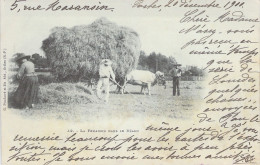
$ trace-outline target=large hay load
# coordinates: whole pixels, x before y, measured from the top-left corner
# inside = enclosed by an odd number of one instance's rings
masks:
[[[99,65],[101,59],[106,58],[110,59],[114,62],[112,66],[118,81],[122,81],[127,73],[128,73],[137,66],[140,53],[140,42],[138,34],[131,29],[125,27],[121,27],[109,21],[105,18],[101,18],[89,25],[76,26],[69,29],[65,27],[57,27],[52,29],[52,32],[48,38],[43,41],[42,48],[46,55],[53,73],[60,81],[78,81],[84,78],[90,79],[93,78],[97,78]]]

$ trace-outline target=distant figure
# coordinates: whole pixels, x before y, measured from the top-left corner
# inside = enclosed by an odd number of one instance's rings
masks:
[[[18,54],[15,60],[19,66],[19,69],[17,75],[16,75],[19,81],[19,85],[14,95],[14,101],[17,107],[18,106],[20,108],[27,108],[25,109],[33,108],[34,104],[36,101],[38,94],[39,87],[38,78],[35,72],[34,64],[30,61],[29,60],[30,56],[26,56],[23,54]]]
[[[181,69],[180,69],[177,67],[182,65],[180,64],[174,64],[174,68],[170,70],[170,75],[172,76],[173,80],[173,96],[175,96],[176,94],[176,89],[177,91],[177,95],[179,96],[180,96],[179,81],[180,76],[181,78],[181,73],[182,73]]]
[[[158,83],[157,81],[158,85],[163,85],[165,88],[166,90],[166,80],[163,72],[157,71],[155,74],[157,78]]]
[[[110,87],[109,81],[110,77],[110,75],[115,83],[115,75],[113,71],[111,66],[112,62],[108,59],[103,59],[100,64],[99,72],[99,76],[100,76],[99,80],[97,84],[97,95],[101,100],[101,92],[102,92],[104,88],[105,90],[106,95],[105,97],[105,101],[108,102]]]

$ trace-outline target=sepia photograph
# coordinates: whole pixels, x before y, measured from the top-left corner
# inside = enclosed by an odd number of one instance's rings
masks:
[[[35,45],[41,45],[41,47],[30,48],[31,50],[39,50],[31,55],[23,51],[16,52],[16,48],[27,50],[19,45],[14,45],[14,53],[10,63],[8,100],[10,109],[15,113],[32,118],[47,118],[51,117],[56,119],[71,120],[87,120],[103,117],[113,118],[114,116],[153,117],[162,117],[188,119],[194,112],[195,107],[194,103],[202,101],[203,82],[205,79],[205,72],[202,67],[192,63],[179,61],[181,54],[175,54],[176,51],[170,47],[169,50],[163,50],[160,46],[155,43],[145,43],[150,37],[145,35],[153,33],[147,29],[146,33],[136,31],[134,27],[123,26],[111,21],[105,17],[95,19],[92,23],[83,25],[76,25],[69,28],[67,27],[57,26],[44,30],[49,32],[49,36],[41,41]],[[150,47],[149,51],[144,51],[141,45],[146,45]],[[173,53],[165,54],[159,51],[169,52]]]
[[[1,0],[0,20],[1,32],[0,44],[1,54],[0,58],[1,134],[1,165],[94,165],[171,165],[260,165],[259,134],[260,111],[259,79],[260,19],[259,0],[132,0],[128,1],[116,0]]]

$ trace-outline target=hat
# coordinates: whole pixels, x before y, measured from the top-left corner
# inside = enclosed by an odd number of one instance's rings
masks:
[[[101,64],[110,65],[112,64],[111,60],[107,59],[103,59],[101,62]]]
[[[30,55],[26,55],[22,53],[18,53],[17,53],[15,58],[14,56],[14,61],[16,62],[23,59],[28,58],[30,58]]]

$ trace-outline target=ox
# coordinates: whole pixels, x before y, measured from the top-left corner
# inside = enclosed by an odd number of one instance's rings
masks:
[[[165,79],[160,76],[157,75],[149,71],[141,70],[134,70],[127,74],[127,75],[125,79],[124,88],[128,82],[128,84],[136,85],[140,85],[141,87],[141,94],[146,87],[148,90],[148,94],[151,95],[151,86],[154,86],[159,80],[162,81],[163,84],[167,84],[165,83]],[[121,92],[124,93],[124,90]]]

